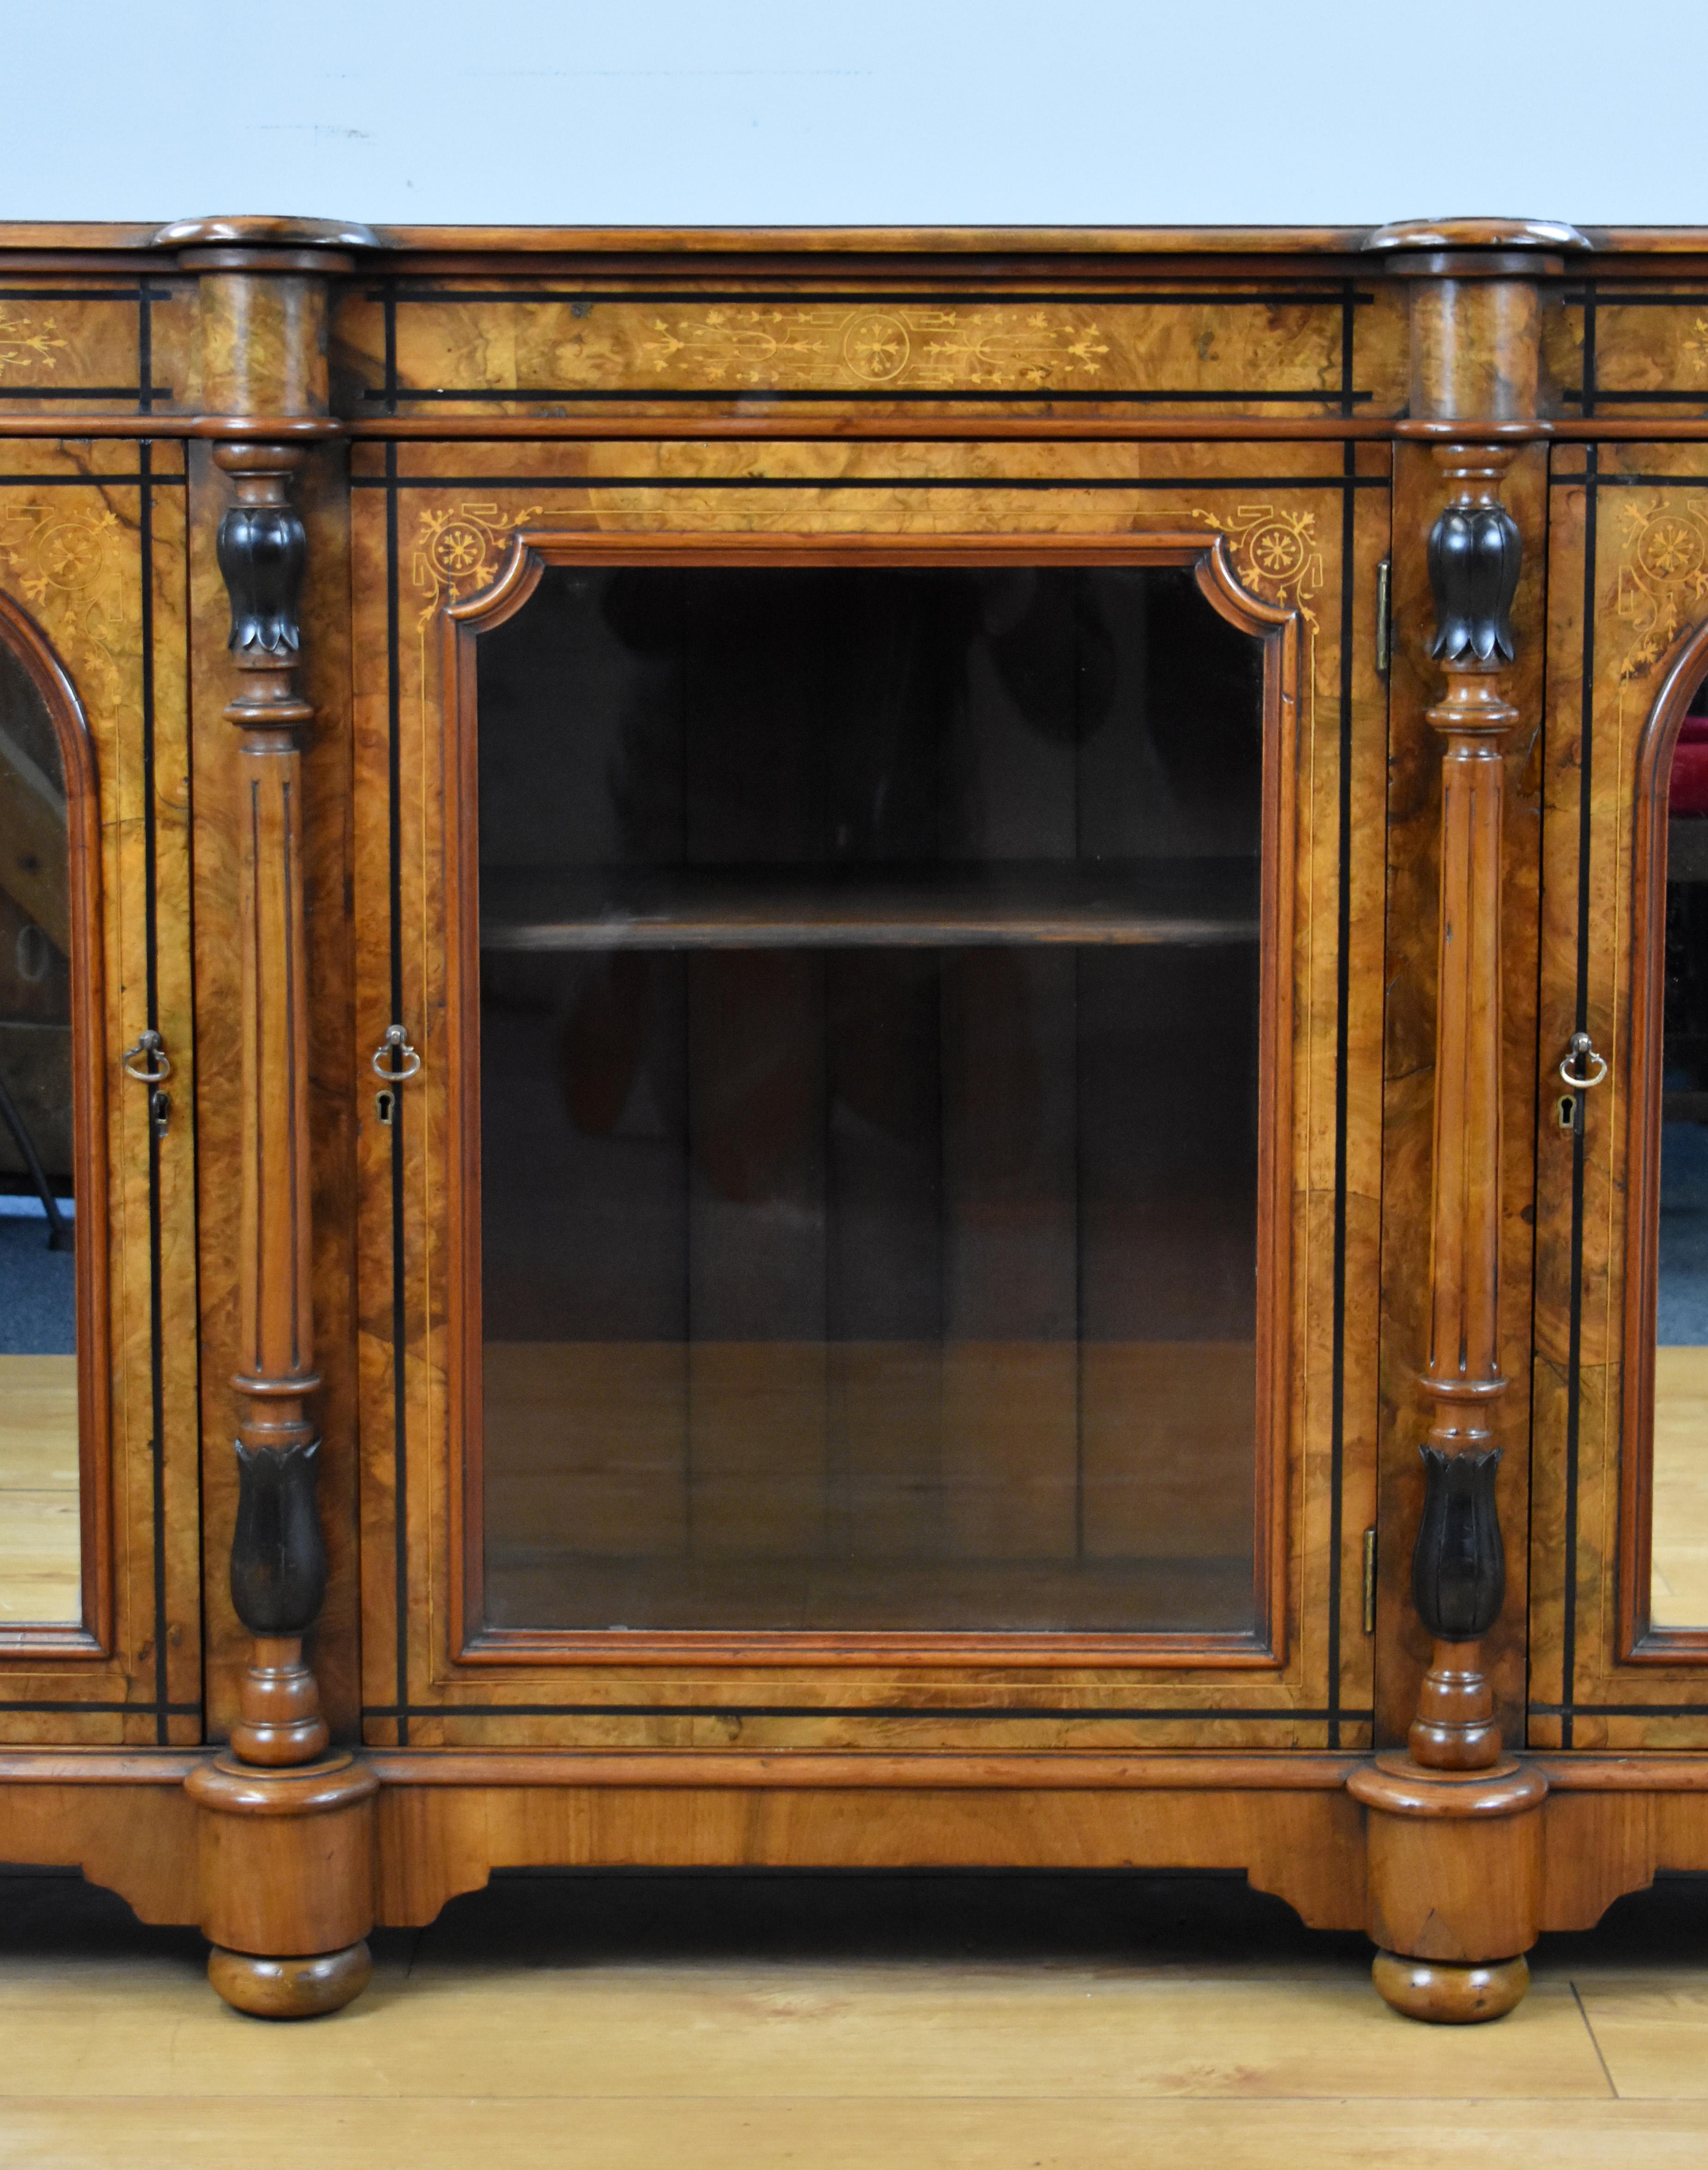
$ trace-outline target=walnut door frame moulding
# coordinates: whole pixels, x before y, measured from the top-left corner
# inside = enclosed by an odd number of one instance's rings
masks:
[[[202,1739],[195,1105],[195,1056],[191,989],[190,747],[185,687],[189,520],[184,447],[97,433],[67,441],[62,407],[6,445],[0,489],[0,635],[47,703],[65,764],[70,845],[76,1273],[83,1621],[0,1629],[0,1741],[131,1750],[183,1747]]]
[[[1555,446],[1550,460],[1549,700],[1545,723],[1537,1195],[1538,1268],[1534,1365],[1530,1740],[1539,1750],[1698,1750],[1708,1747],[1708,1632],[1650,1625],[1655,1341],[1667,785],[1679,725],[1708,666],[1708,447],[1680,438],[1670,413],[1641,440]],[[1559,1066],[1573,1031],[1585,1031],[1609,1066],[1604,1083],[1585,1093],[1574,1132],[1558,1125]]]
[[[1375,1504],[1377,1259],[1385,710],[1373,607],[1390,534],[1389,445],[1266,447],[1260,425],[1249,445],[1217,441],[1183,469],[1173,448],[999,444],[974,459],[958,443],[675,447],[640,462],[631,445],[522,446],[459,430],[439,446],[371,443],[352,448],[351,537],[357,580],[355,662],[356,1023],[348,1061],[369,1082],[357,1110],[362,1397],[363,1726],[369,1748],[651,1751],[736,1724],[755,1748],[875,1750],[905,1737],[918,1753],[1138,1745],[1160,1751],[1218,1743],[1217,1752],[1361,1746],[1370,1738],[1372,1643],[1357,1598]],[[744,537],[806,534],[812,547],[1050,533],[1094,553],[1172,530],[1197,559],[1220,536],[1242,589],[1301,615],[1295,890],[1289,1514],[1284,1662],[1150,1664],[1148,1651],[1077,1667],[1050,1649],[1032,1665],[956,1662],[725,1665],[713,1670],[632,1664],[624,1649],[567,1665],[524,1649],[468,1665],[451,1589],[454,1462],[447,1444],[450,1128],[446,986],[458,942],[446,840],[445,606],[495,584],[517,528],[539,526],[595,539],[692,537],[742,550]],[[371,1058],[390,1024],[420,1056],[420,1074],[385,1093],[395,1118],[375,1122]]]
[[[1672,757],[1684,714],[1708,674],[1708,616],[1676,642],[1662,666],[1660,686],[1639,739],[1634,769],[1629,1024],[1623,1068],[1626,1082],[1624,1349],[1620,1464],[1620,1541],[1618,1558],[1618,1654],[1622,1662],[1700,1667],[1708,1664],[1708,1622],[1693,1627],[1656,1627],[1650,1617],[1652,1543],[1654,1430],[1665,965],[1664,943],[1668,840],[1667,807]]]
[[[1305,639],[1300,607],[1267,601],[1242,587],[1222,535],[1165,527],[1124,537],[1027,534],[601,533],[537,522],[516,530],[495,581],[444,609],[442,637],[445,858],[454,922],[448,949],[446,1032],[451,1149],[448,1408],[450,1609],[453,1664],[822,1666],[1234,1667],[1278,1670],[1286,1665],[1290,1505],[1293,1007],[1298,738]],[[1223,620],[1261,644],[1262,658],[1259,1055],[1253,1632],[1246,1633],[790,1632],[495,1629],[484,1625],[483,1601],[477,649],[480,638],[522,612],[548,567],[1060,567],[1102,565],[1191,568],[1199,591]]]

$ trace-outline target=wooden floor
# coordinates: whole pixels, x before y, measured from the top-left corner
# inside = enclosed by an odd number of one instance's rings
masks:
[[[1652,1619],[1660,1627],[1695,1627],[1708,1622],[1708,1347],[1663,1345],[1657,1349],[1654,1414]]]
[[[1179,2163],[1213,2170],[1606,2170],[1708,2162],[1708,1879],[1678,1879],[1621,1905],[1596,1933],[1544,1943],[1530,1997],[1510,2018],[1484,2028],[1432,2029],[1400,2020],[1373,1998],[1361,1939],[1314,1937],[1237,1879],[1110,1876],[514,1876],[452,1905],[431,1930],[380,1938],[375,1986],[345,2015],[285,2027],[238,2018],[212,2000],[192,1934],[138,1928],[120,1903],[62,1875],[0,1873],[0,2165],[104,2170],[1135,2170]]]
[[[0,1355],[0,1624],[75,1622],[82,1612],[77,1366],[75,1356]]]

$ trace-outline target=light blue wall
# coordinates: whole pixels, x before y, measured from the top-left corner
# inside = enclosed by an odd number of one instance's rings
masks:
[[[144,219],[265,209],[398,222],[1348,222],[1473,210],[1607,222],[1708,223],[1708,7],[1704,1],[1466,0],[0,0],[0,218]]]

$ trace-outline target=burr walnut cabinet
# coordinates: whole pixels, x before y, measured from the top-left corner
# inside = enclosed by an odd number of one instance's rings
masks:
[[[1708,234],[1463,219],[1363,231],[645,232],[399,230],[249,216],[165,227],[0,227],[0,1858],[77,1865],[156,1921],[200,1923],[219,1992],[259,2014],[329,2011],[361,1990],[372,1925],[420,1923],[501,1866],[1152,1866],[1240,1870],[1320,1927],[1368,1930],[1381,1993],[1420,2018],[1493,2018],[1523,1995],[1528,1948],[1668,1871],[1708,1868]]]

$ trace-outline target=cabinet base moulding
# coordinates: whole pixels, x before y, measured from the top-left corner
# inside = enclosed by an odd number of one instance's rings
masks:
[[[1523,1954],[1541,1931],[1581,1930],[1662,1871],[1708,1871],[1708,1773],[1689,1756],[1556,1756],[1460,1777],[1421,1771],[1405,1756],[1183,1755],[1090,1756],[626,1755],[503,1750],[340,1752],[292,1772],[253,1769],[221,1752],[41,1750],[0,1752],[0,1860],[78,1868],[155,1924],[199,1924],[214,1948],[209,1975],[230,2003],[268,2017],[334,2010],[362,1987],[371,1927],[418,1927],[506,1868],[1238,1870],[1322,1930],[1365,1929],[1377,1944],[1376,1984],[1395,2008],[1429,2020],[1497,2018],[1524,1992]]]

